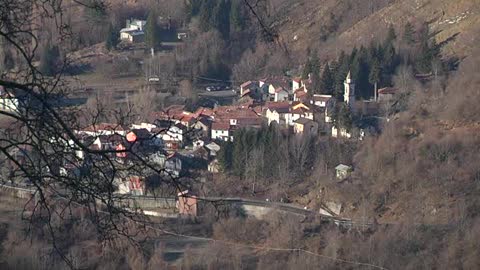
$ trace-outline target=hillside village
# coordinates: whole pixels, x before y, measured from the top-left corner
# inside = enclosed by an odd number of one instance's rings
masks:
[[[480,80],[476,70],[479,63],[480,2],[469,0],[278,0],[256,1],[232,0],[85,0],[81,1],[27,0],[7,2],[0,14],[0,70],[0,269],[279,269],[477,269],[480,264],[480,170],[478,164],[480,149]]]
[[[224,142],[235,140],[236,131],[242,129],[259,129],[263,126],[275,125],[279,130],[298,136],[329,136],[340,139],[362,140],[366,136],[377,133],[380,126],[367,119],[384,119],[379,113],[379,107],[396,93],[393,88],[379,89],[378,100],[355,101],[355,84],[349,72],[344,82],[344,102],[357,120],[349,128],[336,124],[332,114],[336,102],[332,96],[312,94],[310,79],[292,78],[283,76],[273,76],[263,79],[247,81],[239,86],[239,101],[233,105],[218,106],[214,108],[199,107],[193,112],[187,111],[184,105],[173,105],[162,111],[152,113],[148,122],[132,123],[129,127],[111,123],[98,123],[75,131],[79,140],[92,149],[118,151],[111,156],[122,164],[128,164],[130,159],[135,159],[138,154],[164,169],[166,174],[172,177],[191,175],[192,171],[218,173],[221,169],[217,156]],[[124,179],[117,179],[118,192],[125,194],[143,195],[148,194],[145,182],[146,175],[125,175]],[[61,171],[65,175],[78,173],[79,164],[63,164]],[[84,153],[78,149],[75,154],[79,160],[84,160]],[[3,97],[3,104],[12,103],[11,97]]]

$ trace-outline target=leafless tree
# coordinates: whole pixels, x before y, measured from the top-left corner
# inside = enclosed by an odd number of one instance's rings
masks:
[[[44,27],[42,23],[47,19],[55,24],[58,34],[52,37],[51,42],[61,49],[66,48],[72,38],[71,29],[63,17],[64,11],[72,5],[78,5],[101,12],[106,7],[101,0],[88,1],[74,0],[70,2],[50,0],[1,0],[0,5],[0,37],[20,56],[17,66],[8,72],[0,74],[0,87],[5,96],[15,97],[13,105],[0,111],[0,115],[9,120],[0,132],[0,152],[4,158],[3,164],[9,163],[15,168],[20,184],[29,183],[33,192],[31,214],[25,216],[33,225],[36,220],[45,222],[48,234],[52,238],[54,247],[60,252],[55,237],[59,227],[54,226],[53,220],[70,220],[72,208],[82,208],[90,217],[103,239],[108,240],[115,236],[129,237],[131,232],[127,227],[132,225],[143,226],[146,220],[139,209],[134,207],[128,199],[115,193],[117,176],[125,175],[140,175],[147,172],[165,176],[165,171],[154,165],[137,152],[135,144],[128,145],[125,149],[94,149],[74,131],[99,124],[101,108],[100,103],[96,102],[97,111],[93,112],[65,105],[72,92],[65,78],[64,72],[72,62],[66,56],[53,75],[47,76],[37,68],[38,50],[44,38],[41,34]],[[131,111],[120,109],[114,113],[113,130],[117,133],[121,126],[126,125]],[[167,194],[173,195],[179,187],[176,177],[161,177],[162,184],[168,189]],[[72,173],[62,173],[61,167],[73,167]],[[130,157],[128,163],[117,158],[125,154]],[[72,267],[71,261],[61,252],[63,258]],[[80,115],[87,116],[82,123],[78,119]],[[83,152],[83,157],[78,157],[77,152]],[[62,55],[67,55],[63,50]]]

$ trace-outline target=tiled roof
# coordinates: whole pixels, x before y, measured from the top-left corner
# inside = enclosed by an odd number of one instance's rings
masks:
[[[222,120],[220,121],[216,121],[212,123],[212,130],[229,130],[230,126],[230,123],[228,121]]]
[[[253,81],[246,81],[248,82],[245,82],[239,86],[242,88],[245,88],[251,85],[257,83]]]
[[[301,98],[307,95],[307,92],[303,91],[297,91],[296,90],[295,95],[297,98]]]
[[[304,125],[312,121],[311,119],[304,118],[300,118],[296,120],[293,122],[299,124]]]
[[[332,96],[330,95],[314,95],[312,99],[316,102],[318,101],[321,102],[326,102],[332,98]]]
[[[378,90],[378,94],[395,94],[397,91],[397,89],[392,87],[384,87],[386,88],[382,88]]]

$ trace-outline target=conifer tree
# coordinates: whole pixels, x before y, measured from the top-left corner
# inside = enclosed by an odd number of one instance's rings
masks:
[[[308,58],[306,63],[305,64],[304,68],[302,72],[302,79],[308,79],[309,75],[312,71],[312,67],[310,59]]]
[[[230,24],[232,31],[237,32],[241,31],[243,30],[245,26],[245,22],[242,10],[243,5],[237,0],[233,0],[232,2],[231,0],[230,17]]]
[[[408,45],[413,45],[415,42],[415,30],[413,25],[409,22],[407,22],[404,27],[404,31],[402,39]]]
[[[246,158],[245,153],[246,155],[246,145],[244,144],[245,140],[245,131],[244,129],[240,129],[235,132],[234,136],[233,149],[233,160],[232,165],[233,173],[238,176],[242,177],[244,173],[245,164]]]
[[[233,147],[233,143],[229,141],[223,143],[218,154],[218,159],[220,167],[222,171],[227,172],[231,171],[232,167],[232,162],[233,156],[232,158]]]
[[[327,63],[324,68],[320,81],[320,92],[323,94],[333,94],[334,90],[335,82],[334,75],[331,70],[330,65]]]
[[[212,0],[203,0],[202,3],[200,7],[199,14],[199,19],[200,29],[205,32],[207,32],[212,29],[212,12],[214,8]]]
[[[44,46],[43,47],[41,52],[40,59],[39,71],[43,73],[44,75],[51,76],[55,74],[57,70],[57,67],[60,56],[60,52],[57,46],[53,46],[49,43]]]
[[[374,97],[376,101],[377,99],[377,89],[378,83],[380,80],[380,66],[378,62],[375,58],[371,66],[369,76],[369,82],[374,85]]]
[[[118,43],[118,37],[116,29],[115,29],[111,23],[110,22],[107,35],[106,44],[105,42],[106,49],[110,51],[111,50],[115,48]]]
[[[154,48],[160,43],[159,34],[159,28],[157,22],[157,17],[155,11],[151,10],[148,15],[145,28],[145,42],[148,48]]]
[[[394,28],[392,24],[390,24],[389,27],[387,35],[385,42],[386,43],[393,43],[396,39],[397,36]]]

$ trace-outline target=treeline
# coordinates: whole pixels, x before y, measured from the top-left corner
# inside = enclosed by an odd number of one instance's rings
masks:
[[[228,40],[231,33],[239,32],[245,29],[247,25],[248,15],[243,2],[239,0],[191,0],[186,5],[186,11],[189,18],[197,17],[199,21],[199,26],[202,31],[207,32],[213,30],[220,32],[224,40]]]
[[[427,24],[423,24],[416,29],[412,23],[407,23],[404,27],[401,37],[398,36],[393,26],[390,26],[386,38],[381,42],[372,41],[368,47],[355,48],[349,53],[341,52],[338,58],[331,62],[324,65],[322,71],[320,62],[316,51],[310,52],[302,75],[303,79],[311,75],[314,85],[314,89],[320,94],[333,94],[339,101],[343,100],[344,87],[343,83],[349,71],[356,85],[356,94],[357,98],[369,99],[374,95],[374,89],[393,85],[392,78],[400,65],[412,66],[415,73],[428,73],[433,72],[437,73],[444,68],[440,56],[440,47],[430,33]]]
[[[305,180],[304,177],[310,176],[316,169],[321,168],[321,169],[332,168],[342,162],[350,162],[355,145],[347,143],[333,141],[312,136],[305,136],[293,135],[280,131],[276,125],[273,124],[259,129],[240,129],[235,132],[233,142],[224,142],[219,153],[218,159],[222,170],[228,174],[246,179],[250,182],[255,182],[259,185],[272,183],[291,184],[295,181]],[[321,173],[327,173],[326,170]]]

